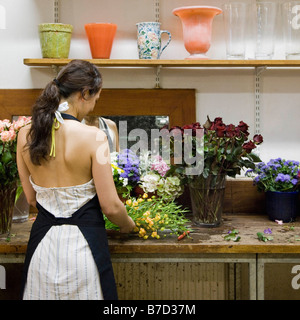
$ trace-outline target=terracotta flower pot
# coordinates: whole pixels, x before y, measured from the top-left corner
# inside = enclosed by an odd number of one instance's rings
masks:
[[[211,44],[212,22],[214,17],[222,12],[221,8],[206,6],[191,6],[187,7],[183,7],[177,8],[173,10],[173,14],[177,16],[181,19],[183,29],[183,33],[184,43],[186,49],[191,55],[186,59],[207,59],[206,53],[209,49]]]
[[[91,53],[93,59],[109,59],[110,57],[112,47],[117,28],[117,24],[107,23],[90,23],[85,25],[85,29],[88,39],[90,47]]]
[[[39,32],[41,49],[43,58],[68,58],[69,54],[71,38],[73,29],[73,26],[68,24],[54,23],[45,23],[38,26]]]

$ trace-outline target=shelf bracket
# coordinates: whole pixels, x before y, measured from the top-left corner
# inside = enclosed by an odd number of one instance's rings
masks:
[[[59,23],[60,18],[59,15],[60,17],[59,12],[59,0],[54,0],[54,23]]]
[[[262,66],[258,67],[255,67],[256,78],[257,77],[259,77],[263,72],[267,70],[267,66]]]
[[[155,88],[160,88],[160,73],[162,66],[160,65],[159,64],[156,68],[156,81],[155,79],[156,83]]]
[[[155,0],[155,22],[160,22],[160,0]]]
[[[262,73],[268,68],[265,66],[261,66],[263,67],[255,67],[255,134],[260,134],[260,122],[261,100],[261,77]]]
[[[266,65],[261,67],[255,67],[255,120],[255,134],[260,134],[261,132],[261,106],[262,108],[261,101],[261,77],[262,73],[267,69]],[[259,146],[258,146],[255,153],[259,156],[260,153]]]

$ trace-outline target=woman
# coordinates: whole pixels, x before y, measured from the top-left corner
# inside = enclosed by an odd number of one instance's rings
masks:
[[[81,121],[94,107],[99,98],[102,84],[101,76],[96,67],[87,61],[73,60],[59,72],[58,77],[48,84],[33,107],[31,125],[23,128],[19,131],[17,149],[17,159],[19,174],[28,203],[38,208],[38,215],[33,225],[26,255],[24,277],[22,290],[24,299],[116,299],[117,295],[101,210],[109,220],[120,227],[120,232],[129,233],[135,226],[133,220],[129,217],[124,206],[118,197],[113,180],[109,156],[109,147],[105,133],[98,128],[84,125]]]
[[[88,125],[92,125],[98,127],[104,131],[106,133],[110,149],[110,152],[119,152],[119,138],[118,129],[116,123],[110,119],[94,116],[86,116],[83,120],[82,122]]]

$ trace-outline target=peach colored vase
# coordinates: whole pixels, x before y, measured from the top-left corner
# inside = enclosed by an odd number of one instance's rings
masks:
[[[181,19],[183,29],[183,33],[184,43],[186,49],[191,55],[186,59],[208,59],[206,53],[209,49],[211,44],[212,26],[212,22],[214,17],[222,12],[221,8],[206,6],[190,6],[184,7],[177,8],[173,10],[173,14],[177,16]]]
[[[112,47],[117,28],[117,24],[107,23],[90,23],[85,25],[85,29],[88,39],[90,47],[91,53],[93,59],[109,59],[110,57]]]

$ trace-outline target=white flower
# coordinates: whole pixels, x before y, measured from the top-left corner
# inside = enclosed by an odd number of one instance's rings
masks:
[[[126,187],[128,184],[128,178],[119,178],[123,180],[122,182],[124,187]]]
[[[148,192],[154,192],[157,190],[158,184],[160,180],[160,176],[157,174],[153,172],[149,172],[140,179],[142,189],[147,193]]]

